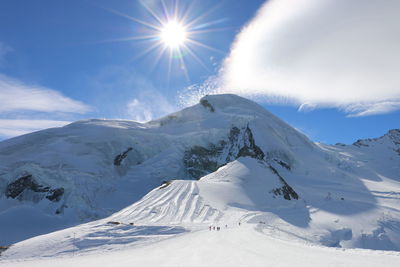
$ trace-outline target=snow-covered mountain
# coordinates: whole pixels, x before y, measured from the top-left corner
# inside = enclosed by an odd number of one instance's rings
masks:
[[[0,143],[0,245],[7,245],[30,237],[101,218],[106,218],[21,242],[4,252],[3,257],[9,258],[63,255],[72,251],[80,240],[80,252],[85,253],[97,248],[128,246],[134,246],[137,239],[140,243],[163,239],[178,234],[206,228],[211,224],[227,225],[250,224],[260,232],[277,239],[324,245],[329,247],[366,248],[385,250],[400,250],[400,130],[392,130],[380,138],[356,141],[353,145],[338,144],[333,146],[315,143],[252,101],[233,95],[211,95],[201,99],[200,103],[160,119],[143,124],[130,121],[104,120],[87,120],[14,138]]]

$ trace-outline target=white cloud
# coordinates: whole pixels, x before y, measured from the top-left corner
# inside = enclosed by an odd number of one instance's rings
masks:
[[[90,107],[83,103],[67,97],[56,91],[37,85],[29,85],[17,80],[4,75],[0,74],[0,113],[8,112],[25,111],[54,112],[79,113],[82,114],[89,111]]]
[[[249,96],[261,96],[273,102],[285,102],[309,108],[326,107],[337,107],[353,116],[360,116],[390,112],[400,108],[400,0],[367,1],[363,0],[342,1],[336,0],[270,0],[262,7],[256,16],[239,34],[224,65],[222,72],[223,83],[218,92],[229,92]]]
[[[16,136],[44,129],[55,127],[60,127],[71,123],[67,121],[51,120],[30,120],[8,119],[0,119],[0,137],[7,138]]]

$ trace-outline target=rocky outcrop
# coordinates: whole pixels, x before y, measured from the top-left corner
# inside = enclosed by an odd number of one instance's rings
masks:
[[[365,141],[369,141],[369,142],[373,140],[371,139],[364,139],[366,140],[362,139],[360,139],[353,143],[354,146],[360,147],[364,146],[362,147],[369,147],[369,145],[365,143],[367,142]]]
[[[51,201],[56,202],[58,202],[60,200],[64,193],[64,188],[59,188],[55,189],[49,190],[49,194],[45,197]]]
[[[0,246],[0,257],[2,253],[2,252],[6,251],[10,246]]]
[[[9,184],[8,185],[5,193],[7,197],[15,198],[19,196],[24,190],[31,190],[35,192],[46,192],[50,189],[48,187],[44,187],[36,183],[37,182],[33,179],[32,175],[28,174],[30,175],[23,176],[19,178],[13,182]]]
[[[185,152],[183,161],[187,171],[192,177],[192,178],[199,179],[204,176],[215,171],[220,167],[240,157],[248,156],[259,160],[263,160],[265,156],[263,152],[256,144],[251,130],[248,125],[240,129],[234,125],[229,132],[228,140],[220,140],[217,145],[213,144],[209,144],[208,147],[194,146]]]
[[[263,152],[255,143],[253,135],[248,125],[247,126],[244,131],[243,142],[243,147],[240,148],[239,152],[235,158],[247,156],[261,160],[263,160],[265,156]],[[240,141],[237,137],[235,141]]]
[[[217,170],[221,166],[225,163],[218,163],[218,156],[222,153],[223,147],[211,145],[207,148],[199,146],[195,146],[186,151],[184,157],[184,163],[186,168],[188,172],[192,177],[192,178],[199,179],[204,176]]]
[[[211,143],[208,147],[194,146],[185,152],[184,159],[184,164],[189,174],[192,178],[199,179],[204,176],[215,171],[222,166],[240,157],[251,157],[256,159],[267,165],[269,168],[277,177],[282,186],[269,192],[277,196],[282,196],[285,200],[299,199],[298,195],[279,173],[276,168],[272,167],[270,163],[268,163],[265,155],[261,148],[257,146],[252,131],[248,125],[240,129],[234,126],[231,129],[227,141],[225,140],[220,141],[217,145]],[[284,168],[290,171],[291,167],[289,164],[282,160],[274,158],[272,160]]]
[[[53,189],[47,186],[46,187],[37,183],[31,174],[28,174],[17,179],[13,182],[9,183],[6,188],[5,193],[6,197],[11,198],[17,198],[21,196],[23,192],[28,190],[32,191],[36,193],[47,193],[42,195],[51,201],[56,202],[60,200],[64,193],[64,188],[60,187],[60,188]]]
[[[277,175],[280,181],[283,185],[283,186],[272,190],[271,193],[272,193],[276,196],[280,195],[284,197],[284,199],[288,200],[295,199],[299,199],[299,197],[297,193],[294,190],[284,179],[279,173],[276,169],[271,166],[269,166],[270,170],[275,174]]]
[[[208,102],[209,101],[205,99],[201,99],[200,102],[201,105],[208,109],[212,112],[215,112],[215,110],[213,106]]]
[[[370,144],[381,140],[386,139],[390,140],[395,146],[399,146],[400,144],[400,129],[394,129],[390,130],[384,135],[380,137],[376,138],[360,139],[353,143],[354,146],[361,147],[369,147]]]
[[[389,131],[388,134],[387,134],[392,141],[395,145],[400,145],[400,129],[393,129]]]
[[[127,157],[129,152],[134,149],[131,147],[128,148],[122,153],[118,155],[114,158],[114,165],[116,166],[120,166],[123,160]]]
[[[291,166],[287,163],[279,159],[274,159],[274,161],[278,163],[280,165],[286,169],[290,171],[291,170]]]

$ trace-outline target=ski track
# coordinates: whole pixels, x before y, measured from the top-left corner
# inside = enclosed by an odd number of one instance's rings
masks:
[[[223,213],[207,204],[199,194],[198,186],[196,181],[173,181],[172,184],[164,188],[157,188],[141,200],[130,207],[112,216],[112,220],[127,223],[132,222],[142,224],[148,223],[157,224],[167,223],[168,224],[195,223],[201,223],[214,222],[223,216]]]

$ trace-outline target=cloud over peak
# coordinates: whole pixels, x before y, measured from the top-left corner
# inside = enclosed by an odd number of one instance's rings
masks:
[[[360,116],[390,112],[400,108],[400,80],[398,72],[400,68],[400,2],[395,0],[368,1],[360,0],[345,1],[329,0],[273,0],[267,2],[259,11],[255,18],[247,25],[237,37],[229,56],[225,61],[222,77],[222,87],[220,91],[236,93],[248,96],[262,96],[273,102],[289,102],[303,107],[336,107],[343,110],[353,116]]]

